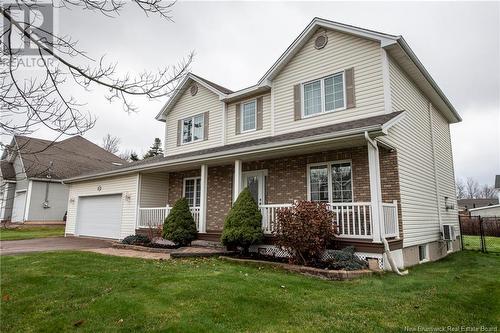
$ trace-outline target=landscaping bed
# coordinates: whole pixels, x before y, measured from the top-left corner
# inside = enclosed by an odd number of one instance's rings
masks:
[[[246,258],[234,257],[220,256],[221,259],[234,262],[245,263],[256,265],[271,265],[292,272],[319,277],[330,280],[349,280],[365,276],[369,276],[375,273],[374,271],[368,269],[356,270],[332,270],[324,268],[319,268],[307,266],[287,264],[286,261],[281,262],[269,260],[259,260]]]

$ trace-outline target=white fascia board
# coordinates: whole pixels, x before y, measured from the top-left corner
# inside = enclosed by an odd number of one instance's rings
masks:
[[[192,156],[173,160],[161,161],[156,163],[148,164],[122,170],[114,170],[96,174],[85,176],[76,177],[64,180],[65,184],[81,181],[115,176],[170,166],[176,166],[188,163],[212,161],[211,160],[222,158],[240,157],[261,152],[261,153],[272,151],[281,150],[285,148],[291,148],[318,143],[350,138],[361,135],[363,137],[365,132],[375,133],[377,135],[385,135],[382,131],[381,125],[373,125],[365,127],[353,129],[334,133],[330,133],[278,142],[273,142],[253,147],[240,148],[208,154],[200,156]]]
[[[274,78],[274,74],[278,72],[295,54],[305,43],[308,39],[315,32],[317,28],[324,28],[334,30],[353,35],[380,42],[382,47],[396,43],[400,36],[394,36],[352,26],[319,18],[314,18],[311,22],[285,51],[259,81],[259,85]]]
[[[470,212],[473,211],[478,211],[490,209],[495,208],[499,208],[500,206],[500,204],[496,204],[496,205],[487,206],[476,208],[471,209],[467,210]]]
[[[448,108],[457,122],[461,122],[462,118],[443,92],[437,84],[413,51],[404,39],[403,37],[399,37],[397,41],[400,47],[411,60],[422,74],[426,80],[431,86],[432,88],[443,102]]]
[[[388,134],[388,130],[403,119],[405,116],[406,118],[406,111],[403,111],[402,113],[386,122],[387,123],[382,124],[382,132],[387,135]]]

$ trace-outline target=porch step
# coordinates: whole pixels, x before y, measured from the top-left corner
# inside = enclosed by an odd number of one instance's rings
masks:
[[[211,241],[207,240],[197,239],[191,243],[191,246],[196,247],[205,247],[211,248],[224,249],[224,248],[220,242]]]

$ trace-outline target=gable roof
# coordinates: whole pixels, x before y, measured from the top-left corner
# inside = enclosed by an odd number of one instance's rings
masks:
[[[304,130],[293,132],[230,144],[190,152],[167,156],[159,156],[150,158],[135,162],[119,167],[108,172],[107,171],[85,175],[66,180],[65,182],[71,182],[126,173],[136,172],[149,169],[156,167],[166,166],[205,159],[225,157],[236,154],[240,155],[253,153],[268,149],[281,149],[288,145],[300,143],[308,144],[324,140],[331,140],[352,135],[362,134],[364,139],[364,132],[377,132],[384,133],[399,120],[405,115],[404,111],[393,112],[393,113],[380,115]]]
[[[15,136],[13,140],[16,147],[15,150],[19,155],[28,178],[51,179],[61,180],[69,177],[73,177],[84,173],[108,170],[118,167],[114,163],[122,165],[128,163],[117,156],[109,152],[80,136],[76,136],[57,142],[41,139],[22,136]],[[2,166],[2,173],[4,169]]]
[[[190,73],[179,85],[176,92],[156,117],[157,120],[164,121],[163,113],[175,104],[178,92],[183,89],[187,82],[187,78],[202,82],[206,85],[212,88],[222,101],[229,102],[239,98],[268,90],[271,88],[271,82],[281,70],[293,57],[316,31],[320,28],[324,28],[334,30],[379,42],[381,46],[401,67],[413,80],[418,87],[428,96],[431,101],[443,114],[448,121],[452,123],[459,122],[462,120],[459,114],[417,57],[402,36],[392,35],[337,22],[315,17],[256,84],[235,92],[202,78]]]
[[[220,98],[229,94],[233,93],[233,91],[206,79],[196,75],[192,73],[188,73],[175,89],[173,94],[167,102],[161,109],[155,118],[160,121],[165,121],[165,115],[172,109],[191,83],[192,82],[196,82],[208,89],[214,93]]]

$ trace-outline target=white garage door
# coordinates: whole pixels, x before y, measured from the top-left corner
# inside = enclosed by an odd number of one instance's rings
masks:
[[[13,203],[13,207],[11,221],[14,222],[23,222],[24,218],[24,214],[26,201],[26,191],[22,191],[24,192],[16,192],[15,195]]]
[[[77,216],[77,234],[81,236],[89,236],[119,239],[120,235],[122,208],[122,197],[120,193],[119,195],[108,195],[84,197],[80,197],[78,201]]]

